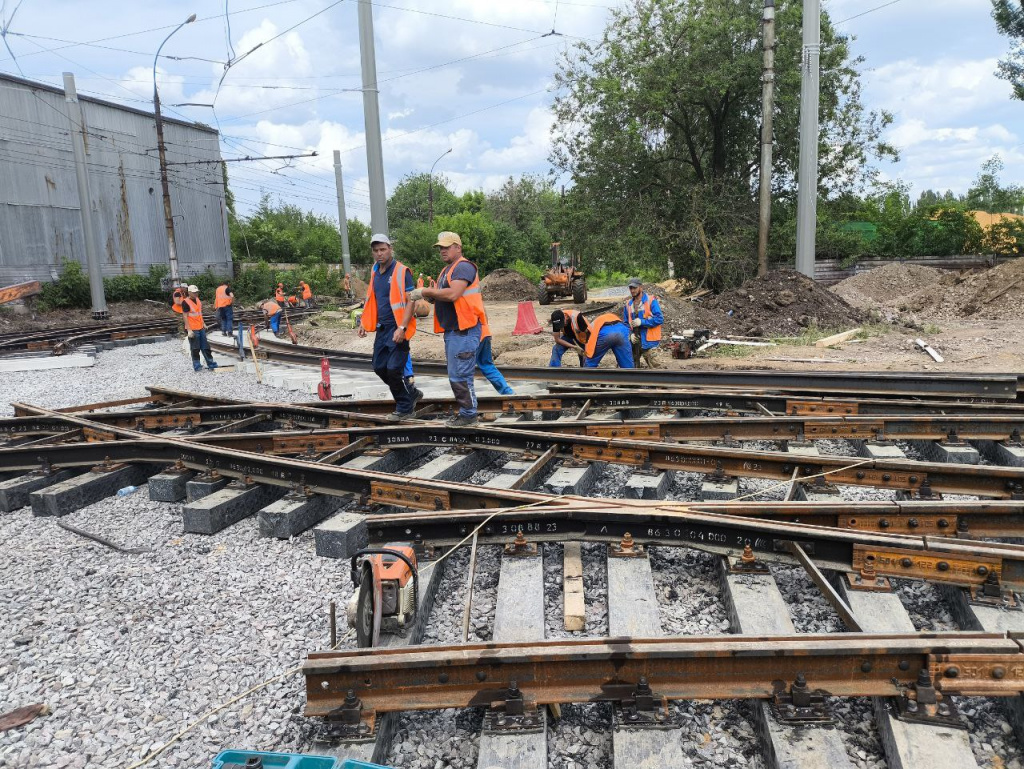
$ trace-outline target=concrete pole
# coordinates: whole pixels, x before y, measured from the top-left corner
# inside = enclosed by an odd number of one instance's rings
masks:
[[[350,249],[347,222],[346,208],[344,195],[342,167],[339,150],[334,150],[333,154],[338,204],[340,232],[344,273],[349,275],[351,268]]]
[[[92,201],[87,166],[84,116],[79,102],[73,73],[65,72],[63,76],[65,95],[71,127],[70,133],[74,158],[85,249],[87,257],[93,319],[104,319],[108,317],[100,260],[92,217]]]
[[[775,36],[774,29],[774,0],[765,0],[763,20],[763,65],[761,155],[759,187],[758,277],[764,277],[768,271],[767,247],[771,218],[771,194],[773,143],[773,104]]]
[[[803,36],[802,77],[800,119],[797,225],[796,248],[796,268],[798,272],[813,278],[815,266],[815,255],[819,120],[820,0],[803,0]]]
[[[388,234],[388,226],[382,152],[373,27],[372,0],[358,0],[358,24],[361,60],[362,82],[368,177],[371,213],[371,232]]]

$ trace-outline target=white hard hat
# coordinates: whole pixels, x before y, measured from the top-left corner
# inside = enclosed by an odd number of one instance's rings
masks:
[[[189,293],[198,293],[199,291],[198,287],[195,285],[189,285],[188,288]]]

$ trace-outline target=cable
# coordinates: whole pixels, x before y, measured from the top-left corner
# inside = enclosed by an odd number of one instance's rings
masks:
[[[856,19],[882,9],[896,4],[903,1],[901,0],[891,0],[891,1],[838,21],[833,23],[836,25],[844,23],[851,20]]]

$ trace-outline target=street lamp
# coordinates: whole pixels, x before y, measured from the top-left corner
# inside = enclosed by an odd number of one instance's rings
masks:
[[[432,176],[434,168],[440,160],[453,151],[451,147],[436,159],[432,165],[428,177],[428,188],[429,210],[429,223],[433,225],[433,197]]]
[[[175,283],[179,282],[179,274],[168,178],[163,127],[157,83],[157,62],[164,44],[179,30],[185,25],[194,22],[197,17],[194,13],[176,27],[163,41],[158,48],[153,63],[153,81],[154,107],[157,137],[159,162],[166,231],[168,243],[171,281]]]

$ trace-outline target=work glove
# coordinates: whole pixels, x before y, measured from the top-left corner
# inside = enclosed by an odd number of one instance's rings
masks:
[[[423,290],[418,288],[413,290],[409,294],[409,298],[413,301],[417,301],[423,299]]]
[[[630,335],[630,340],[631,344],[635,345],[638,344],[640,340],[639,337],[636,333],[634,333]]]
[[[633,328],[637,328],[641,327],[642,321],[640,318],[634,318],[631,323],[631,324]]]
[[[187,330],[187,337],[190,339],[194,338],[195,335],[193,330],[190,328],[188,329]]]

